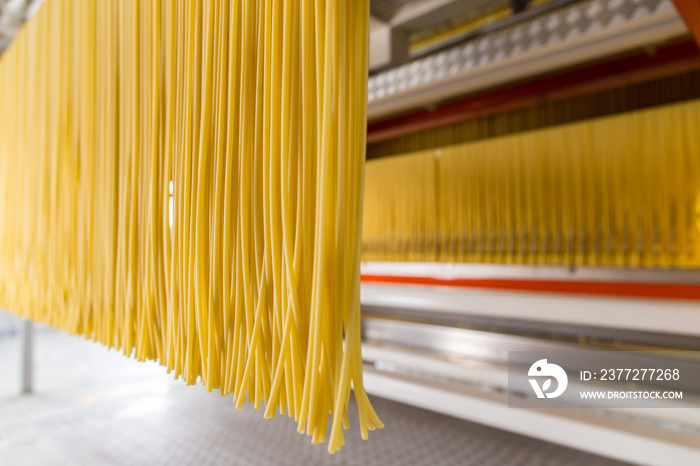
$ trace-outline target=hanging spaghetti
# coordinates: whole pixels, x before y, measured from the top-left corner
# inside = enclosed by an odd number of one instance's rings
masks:
[[[323,441],[331,414],[329,452],[342,446],[351,386],[358,402],[361,433],[382,426],[363,389],[360,347],[359,290],[360,237],[366,118],[368,1],[308,0],[298,2],[222,0],[204,2],[49,0],[26,26],[0,60],[0,287],[0,306],[72,333],[79,333],[142,360],[155,359],[191,385],[200,377],[207,389],[233,396],[238,407],[247,400],[265,408],[265,417],[288,412],[316,443]]]
[[[697,99],[458,144],[368,161],[365,191],[365,216],[363,226],[363,259],[370,261],[428,261],[634,268],[698,268],[700,264],[700,160],[697,155],[700,139],[697,130],[700,119],[700,100]]]

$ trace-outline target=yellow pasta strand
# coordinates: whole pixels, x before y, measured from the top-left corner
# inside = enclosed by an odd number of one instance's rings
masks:
[[[0,305],[22,316],[104,343],[140,360],[154,359],[191,385],[199,379],[209,389],[231,396],[238,407],[246,401],[265,408],[265,417],[287,412],[315,442],[324,441],[330,415],[330,453],[342,446],[351,386],[357,399],[361,434],[382,426],[363,389],[360,344],[359,271],[366,122],[366,91],[369,1],[305,0],[299,2],[222,0],[208,2],[48,0],[0,59],[0,256]]]

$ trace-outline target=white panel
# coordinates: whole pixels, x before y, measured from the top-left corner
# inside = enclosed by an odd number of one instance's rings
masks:
[[[639,464],[662,465],[700,464],[700,436],[694,448],[673,438],[673,434],[662,437],[656,433],[662,429],[643,426],[630,422],[608,421],[604,418],[573,410],[537,410],[508,408],[504,395],[482,394],[475,390],[450,390],[446,384],[423,384],[406,377],[394,377],[368,368],[364,373],[364,386],[369,393],[449,415],[593,453]],[[684,439],[687,443],[688,434],[683,434]]]
[[[380,307],[429,311],[438,311],[466,315],[496,317],[579,325],[700,336],[700,303],[691,301],[596,297],[539,293],[438,286],[381,284],[375,283],[361,283],[361,304]]]

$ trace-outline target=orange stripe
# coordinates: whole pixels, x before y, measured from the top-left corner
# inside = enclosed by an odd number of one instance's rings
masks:
[[[700,46],[700,2],[697,0],[674,0],[675,6],[683,18],[688,28],[697,42]]]
[[[383,283],[476,288],[548,293],[558,293],[605,296],[689,300],[700,300],[700,285],[688,284],[675,284],[620,282],[574,281],[558,280],[497,279],[466,278],[454,279],[444,279],[428,277],[374,275],[362,275],[361,280],[365,283]]]

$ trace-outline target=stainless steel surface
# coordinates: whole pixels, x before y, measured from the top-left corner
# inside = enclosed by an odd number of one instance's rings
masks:
[[[610,331],[627,331],[650,332],[696,338],[700,337],[700,301],[619,297],[607,296],[501,290],[473,287],[395,284],[391,283],[375,283],[363,281],[361,285],[361,303],[363,307],[370,306],[383,309],[409,310],[426,314],[451,314],[457,317],[473,317],[494,319],[526,321],[545,326],[554,323],[559,325],[572,326],[606,328]]]
[[[413,4],[420,2],[424,2],[424,0],[370,0],[370,11],[372,15],[384,21],[390,21],[394,15],[407,6]]]
[[[535,266],[531,265],[479,264],[433,262],[387,262],[362,262],[361,267],[361,273],[371,275],[393,275],[447,279],[465,278],[494,279],[560,280],[573,281],[647,283],[680,284],[700,284],[700,270],[694,269],[653,269],[598,267]]]
[[[201,386],[186,386],[153,363],[141,363],[89,341],[56,332],[36,332],[36,375],[34,395],[17,397],[19,354],[18,338],[0,338],[0,374],[11,374],[0,378],[0,463],[4,465],[165,465],[349,465],[354,466],[431,465],[536,465],[553,464],[582,465],[618,465],[624,463],[376,397],[371,400],[387,427],[371,433],[367,441],[361,440],[358,430],[348,431],[344,448],[331,457],[323,445],[311,445],[309,439],[296,433],[296,423],[285,416],[264,420],[262,413],[247,405],[240,411],[236,410],[229,397],[223,398]],[[357,427],[356,406],[351,404],[350,424]]]
[[[367,392],[424,408],[556,443],[638,464],[671,466],[700,464],[700,438],[697,434],[667,430],[659,426],[642,425],[637,422],[575,409],[509,409],[505,394],[484,391],[461,384],[429,380],[404,374],[393,374],[370,368],[365,369],[364,379]]]
[[[414,320],[399,311],[390,315],[370,314],[363,308],[363,359],[368,369],[365,376],[369,392],[451,415],[547,440],[636,462],[644,458],[650,464],[682,464],[690,458],[700,458],[698,447],[700,440],[700,374],[696,371],[700,352],[656,351],[657,347],[630,344],[620,345],[621,351],[611,351],[613,347],[600,345],[593,339],[557,341],[544,324],[537,336],[505,334],[491,331],[462,328],[453,322],[451,326],[430,324]],[[653,409],[620,408],[614,400],[600,402],[595,410],[576,400],[553,400],[550,407],[567,408],[562,410],[528,410],[508,409],[508,397],[535,398],[527,379],[509,380],[509,364],[527,368],[532,364],[531,353],[509,353],[509,351],[545,351],[553,356],[567,352],[567,372],[576,373],[580,369],[590,369],[590,354],[605,348],[605,365],[611,367],[675,367],[684,375],[673,387],[683,391],[683,400],[662,404]],[[606,389],[619,391],[669,389],[663,381],[623,382],[607,382]],[[581,391],[590,387],[570,376],[568,390]],[[637,451],[624,451],[607,444],[612,439],[631,442],[627,448]],[[632,334],[645,342],[644,336]],[[618,337],[627,338],[623,331]]]
[[[376,318],[362,318],[362,329],[363,341],[403,346],[416,349],[421,349],[436,354],[474,359],[497,363],[508,363],[508,351],[548,351],[571,350],[579,347],[575,344],[544,340],[525,337],[434,325]]]
[[[402,65],[409,60],[409,50],[413,35],[426,30],[433,30],[456,20],[462,20],[466,18],[477,18],[493,11],[498,8],[507,6],[507,0],[438,0],[371,0],[370,40],[370,72],[375,73],[380,70]]]
[[[33,366],[33,326],[32,322],[28,320],[23,320],[22,349],[22,393],[27,394],[32,392]]]
[[[414,350],[422,350],[425,354],[452,359],[455,365],[461,365],[473,360],[495,364],[505,368],[508,364],[516,364],[523,367],[530,367],[531,360],[519,360],[520,355],[508,352],[531,351],[541,351],[550,352],[569,351],[568,361],[576,367],[586,368],[587,353],[603,349],[615,352],[606,356],[609,367],[621,368],[628,367],[667,367],[668,361],[673,361],[673,367],[679,369],[683,375],[674,388],[683,390],[687,396],[700,396],[700,373],[696,373],[697,362],[687,361],[688,356],[700,357],[700,352],[680,351],[666,351],[662,348],[641,345],[615,348],[605,347],[595,344],[586,344],[520,335],[511,335],[493,332],[373,317],[365,317],[362,321],[362,330],[363,342],[370,344],[380,344]],[[650,389],[666,388],[665,382],[648,381],[636,385],[644,386]]]
[[[513,26],[520,22],[527,21],[535,17],[572,4],[582,0],[550,0],[549,2],[527,9],[519,13],[511,15],[484,26],[455,35],[445,40],[436,42],[435,44],[422,47],[416,52],[409,55],[414,59],[422,57],[431,53],[435,53],[474,38],[499,31]],[[492,12],[500,6],[508,6],[508,1],[499,6],[499,2],[488,2],[480,8],[489,5]]]
[[[671,0],[590,0],[572,5],[515,25],[504,30],[476,38],[448,49],[374,75],[368,81],[368,119],[374,120],[414,108],[434,104],[440,100],[498,85],[516,79],[522,79],[559,68],[576,64],[626,50],[642,47],[688,33],[687,29],[677,13]]]
[[[700,351],[700,337],[652,332],[644,332],[625,329],[613,329],[602,327],[560,324],[555,322],[544,323],[518,319],[507,319],[483,316],[460,315],[435,311],[428,312],[410,309],[398,309],[362,306],[363,316],[388,319],[401,320],[475,330],[485,331],[498,334],[515,335],[577,343],[595,345],[608,349],[633,350],[643,347],[651,347],[674,350]]]
[[[404,7],[394,11],[390,21],[393,26],[410,33],[425,31],[455,20],[459,20],[468,17],[475,19],[498,8],[508,6],[507,0],[423,0],[410,3]]]

